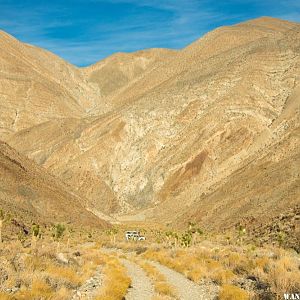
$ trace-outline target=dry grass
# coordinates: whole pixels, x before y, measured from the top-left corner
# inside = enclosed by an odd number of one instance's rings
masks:
[[[46,273],[50,275],[50,277],[60,280],[64,281],[67,285],[74,288],[80,286],[83,282],[83,280],[73,268],[65,266],[51,265],[46,268]]]
[[[5,293],[1,292],[0,293],[0,300],[13,300],[13,298],[9,295]]]
[[[63,288],[58,289],[55,293],[51,298],[51,300],[59,300],[70,299],[72,294],[70,290],[69,290],[65,287],[61,287]]]
[[[202,277],[205,276],[205,270],[203,266],[199,260],[195,257],[191,255],[187,255],[188,251],[174,251],[176,252],[160,251],[149,250],[144,254],[144,258],[156,261],[171,268],[180,273],[181,273],[191,280],[196,281],[194,282],[199,282]]]
[[[173,297],[175,298],[176,296],[176,294],[173,287],[171,285],[164,281],[159,281],[161,282],[155,282],[154,285],[155,290],[158,294]]]
[[[203,270],[200,268],[196,269],[196,268],[192,270],[189,270],[187,273],[187,278],[195,282],[199,282],[203,276]]]
[[[105,266],[103,271],[105,275],[105,281],[102,289],[100,289],[99,294],[96,298],[96,300],[122,300],[126,294],[131,282],[130,278],[126,275],[126,270],[123,266],[118,259],[107,255],[104,259],[105,263]]]
[[[219,300],[248,300],[250,299],[249,295],[246,291],[239,288],[235,286],[231,285],[223,285],[221,288],[219,295]]]
[[[189,279],[198,283],[202,280],[206,280],[211,281],[220,286],[230,287],[235,285],[239,289],[237,282],[245,280],[248,277],[254,277],[256,281],[262,284],[266,288],[261,288],[260,293],[272,293],[273,297],[279,296],[286,292],[292,293],[300,289],[300,276],[299,267],[300,269],[299,257],[282,249],[272,248],[260,248],[252,250],[248,247],[242,247],[224,246],[219,248],[209,247],[182,249],[178,250],[162,248],[151,248],[145,252],[142,256],[147,259],[156,261],[183,274]],[[247,295],[257,293],[255,286],[252,285]]]
[[[72,245],[67,247],[62,241],[60,244],[61,255],[65,257],[67,264],[60,261],[56,252],[57,248],[55,243],[51,241],[39,240],[34,251],[30,248],[26,248],[18,241],[7,242],[3,243],[0,252],[0,292],[1,290],[0,299],[44,299],[59,300],[70,299],[75,289],[93,275],[98,265],[104,263],[99,248],[90,248]],[[7,289],[14,289],[17,291],[11,294],[4,293]]]
[[[219,285],[224,284],[231,283],[236,277],[236,275],[230,270],[225,270],[222,268],[216,270],[210,274],[210,278]]]
[[[26,299],[42,298],[56,300],[70,299],[75,289],[93,275],[98,265],[102,265],[106,276],[105,285],[99,292],[98,299],[105,299],[110,300],[121,299],[126,294],[130,281],[124,268],[117,259],[100,253],[101,245],[84,239],[83,234],[80,230],[76,237],[71,238],[69,242],[61,241],[59,250],[69,262],[63,263],[57,257],[57,245],[49,236],[37,241],[35,249],[28,247],[31,241],[7,241],[0,246],[0,299]],[[293,293],[300,290],[300,265],[299,255],[279,248],[267,247],[261,248],[220,243],[208,241],[203,245],[199,244],[189,248],[172,247],[169,243],[153,244],[148,240],[144,243],[116,243],[115,247],[123,249],[123,254],[135,252],[137,256],[146,259],[156,261],[182,274],[192,281],[200,284],[204,282],[221,286],[221,296],[225,299],[230,292],[244,291],[239,288],[247,286],[246,294],[256,296],[267,290],[274,299],[287,292]],[[172,287],[168,286],[163,275],[159,273],[155,267],[147,263],[143,263],[139,262],[153,282],[156,291],[161,299],[176,296]],[[254,278],[254,282],[262,286],[259,291],[255,284],[251,286],[242,284],[249,277]],[[5,290],[15,288],[19,289],[11,295]],[[105,236],[101,242],[105,245]],[[83,244],[77,245],[78,240]]]
[[[45,299],[52,299],[54,292],[50,286],[43,280],[39,279],[34,279],[32,283],[31,288],[27,289],[20,290],[16,295],[17,300],[18,299]]]
[[[141,266],[148,276],[150,278],[155,281],[165,281],[165,278],[154,266],[147,262],[143,261],[138,261],[137,259],[136,263],[137,263]]]
[[[137,263],[141,266],[153,283],[156,294],[157,293],[162,296],[168,296],[176,298],[177,296],[176,292],[173,286],[169,284],[166,280],[165,276],[158,271],[156,267],[147,262],[143,261],[139,261],[138,260],[134,261]]]
[[[300,290],[300,283],[299,260],[295,257],[282,257],[277,260],[271,259],[265,264],[264,264],[262,269],[258,268],[255,270],[255,274],[263,280],[271,285],[271,289],[278,295],[285,293],[293,293]]]

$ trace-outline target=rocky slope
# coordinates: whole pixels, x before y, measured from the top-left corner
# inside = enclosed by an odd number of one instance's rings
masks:
[[[267,243],[271,243],[276,244],[278,243],[282,246],[287,246],[295,249],[299,254],[300,250],[300,246],[299,242],[300,238],[300,209],[299,205],[293,208],[288,210],[272,219],[271,221],[264,224],[258,224],[252,220],[245,223],[245,224],[249,230],[249,238],[259,242],[261,246],[265,245]]]
[[[117,94],[128,85],[136,81],[147,72],[157,67],[167,59],[175,55],[176,51],[167,49],[161,49],[153,49],[143,50],[132,53],[117,53],[95,64],[82,69],[88,81],[94,83],[99,87],[101,94],[107,97]]]
[[[97,107],[99,100],[101,96],[98,88],[87,82],[79,70],[55,55],[45,50],[22,43],[3,31],[0,31],[0,89],[1,93],[0,128],[0,132],[2,139],[11,134],[18,131],[48,121],[68,117],[78,118],[83,116],[86,112]],[[100,111],[106,111],[103,103]]]
[[[87,86],[100,91],[93,107],[79,113],[76,117],[65,114],[64,118],[41,120],[39,124],[5,135],[8,143],[49,170],[53,174],[74,187],[78,193],[86,196],[94,212],[130,214],[129,218],[148,219],[170,222],[179,220],[183,223],[192,218],[210,228],[230,227],[245,217],[250,217],[262,222],[267,211],[269,218],[299,203],[299,124],[300,24],[269,18],[261,18],[233,26],[218,28],[180,51],[154,50],[127,55],[117,54],[93,66],[76,71]]]
[[[72,192],[72,188],[63,184],[41,167],[15,151],[5,143],[0,142],[0,207],[7,213],[20,217],[25,222],[29,222],[30,225],[33,222],[41,221],[45,223],[62,222],[70,222],[74,224],[101,227],[108,227],[107,223],[86,210],[85,207],[84,199],[78,197]]]

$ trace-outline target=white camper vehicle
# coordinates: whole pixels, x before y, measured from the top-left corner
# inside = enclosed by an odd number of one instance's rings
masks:
[[[131,240],[138,241],[144,241],[146,238],[144,236],[140,235],[140,232],[138,231],[126,231],[125,233],[125,237],[127,241]]]

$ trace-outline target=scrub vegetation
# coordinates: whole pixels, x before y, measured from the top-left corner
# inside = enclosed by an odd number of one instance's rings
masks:
[[[61,223],[49,225],[41,224],[23,225],[10,215],[1,212],[2,241],[0,251],[0,299],[76,299],[83,286],[88,286],[88,292],[94,295],[91,299],[104,300],[122,300],[131,288],[132,282],[125,267],[122,263],[122,259],[130,260],[143,269],[154,288],[153,299],[178,299],[178,287],[172,285],[152,262],[158,263],[184,276],[196,285],[212,287],[217,293],[220,300],[231,299],[275,299],[285,293],[295,293],[300,290],[300,259],[295,250],[281,248],[275,245],[256,246],[255,241],[247,242],[247,231],[238,229],[234,232],[230,232],[219,235],[206,233],[194,224],[188,224],[185,230],[172,230],[154,225],[139,229],[146,237],[146,241],[125,241],[124,234],[129,225],[120,225],[111,230],[98,230],[91,228],[77,228],[70,225]],[[95,274],[101,275],[101,280],[93,286],[89,283]]]

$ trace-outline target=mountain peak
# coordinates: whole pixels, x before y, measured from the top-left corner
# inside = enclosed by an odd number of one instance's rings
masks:
[[[258,18],[250,20],[236,25],[244,24],[257,26],[261,26],[267,28],[277,31],[285,31],[290,29],[300,24],[293,22],[277,18],[267,16],[263,16]]]

